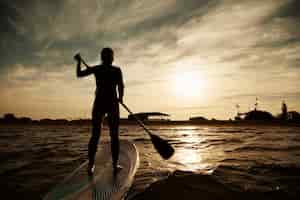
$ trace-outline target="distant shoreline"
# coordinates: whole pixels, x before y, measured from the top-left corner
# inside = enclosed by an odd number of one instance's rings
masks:
[[[272,121],[264,120],[198,120],[170,120],[154,121],[148,120],[143,122],[147,125],[161,126],[170,125],[183,125],[188,126],[199,125],[216,126],[216,125],[220,126],[224,125],[228,126],[234,126],[238,125],[239,126],[243,125],[248,126],[300,126],[300,121],[293,121],[271,120]],[[33,120],[29,121],[29,120],[25,121],[20,120],[8,121],[1,120],[0,125],[91,125],[91,120],[89,119],[70,120],[62,119],[45,119],[41,120]],[[120,119],[120,125],[137,125],[137,123],[133,120],[124,119]],[[103,123],[106,124],[106,121]]]

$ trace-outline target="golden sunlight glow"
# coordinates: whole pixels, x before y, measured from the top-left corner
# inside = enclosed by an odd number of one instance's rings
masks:
[[[178,73],[174,78],[174,90],[176,94],[176,96],[181,97],[196,97],[200,95],[202,91],[204,84],[205,86],[205,82],[204,80],[199,73],[185,72],[183,73]]]
[[[177,166],[177,168],[184,170],[189,170],[194,171],[208,167],[206,163],[203,163],[202,152],[196,147],[206,138],[200,137],[196,130],[194,132],[191,126],[191,130],[184,130],[178,133],[179,134],[185,135],[182,139],[182,143],[180,147],[178,147],[174,156],[172,159],[177,163],[178,163],[182,166]]]

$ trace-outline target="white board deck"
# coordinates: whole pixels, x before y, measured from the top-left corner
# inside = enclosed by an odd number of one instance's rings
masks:
[[[44,200],[117,200],[122,199],[130,187],[132,183],[139,164],[139,158],[138,151],[135,145],[129,141],[121,140],[120,145],[119,164],[123,167],[116,176],[113,175],[113,171],[110,146],[110,143],[103,143],[99,144],[95,162],[95,170],[93,176],[88,176],[87,171],[87,167],[88,161],[85,162],[76,169],[51,191],[44,197]]]

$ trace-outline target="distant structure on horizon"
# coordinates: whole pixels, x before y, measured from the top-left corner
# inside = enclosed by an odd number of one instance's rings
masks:
[[[275,118],[272,114],[266,111],[254,110],[251,111],[246,113],[244,119],[245,120],[274,120]]]
[[[295,111],[288,111],[288,107],[285,101],[282,101],[281,108],[281,113],[275,116],[273,116],[270,112],[258,109],[258,100],[256,97],[256,101],[254,105],[254,109],[247,112],[240,112],[240,105],[238,104],[236,105],[237,113],[233,121],[261,121],[282,122],[284,121],[289,122],[300,122],[300,113]],[[17,117],[12,113],[5,113],[2,118],[0,116],[0,124],[31,124],[54,125],[82,125],[91,124],[91,119],[76,119],[72,120],[62,119],[53,119],[47,118],[38,120],[34,120],[28,117]],[[126,123],[130,124],[133,123],[135,117],[142,121],[158,123],[178,123],[181,121],[174,121],[170,120],[170,115],[165,113],[159,112],[141,112],[128,115],[128,118],[120,119],[122,123],[126,124]],[[215,118],[209,119],[202,116],[196,116],[188,118],[190,119],[182,122],[183,123],[189,123],[187,122],[196,123],[204,123],[226,122],[226,120],[216,120]],[[233,120],[229,119],[228,121],[230,122]],[[105,119],[103,123],[106,123]]]
[[[4,114],[3,118],[0,118],[0,122],[3,123],[31,123],[33,120],[32,119],[28,117],[24,117],[18,118],[12,113],[7,113],[5,114]]]
[[[129,114],[128,116],[128,120],[134,120],[134,116],[135,117],[141,120],[142,121],[170,121],[169,116],[170,118],[170,115],[165,113],[157,112],[142,112],[140,113]]]
[[[236,121],[243,120],[258,120],[262,121],[264,120],[268,121],[273,120],[292,121],[300,121],[300,115],[298,112],[294,111],[288,111],[288,109],[287,105],[284,100],[282,103],[281,109],[281,113],[275,117],[269,112],[268,111],[258,110],[258,98],[256,98],[256,103],[253,105],[255,105],[254,110],[252,110],[248,112],[243,113],[239,112],[239,108],[240,108],[238,104],[236,106],[238,110],[236,117],[235,115],[235,119]]]
[[[190,117],[189,120],[192,121],[207,121],[208,119],[204,117],[200,116],[196,116],[198,117]]]

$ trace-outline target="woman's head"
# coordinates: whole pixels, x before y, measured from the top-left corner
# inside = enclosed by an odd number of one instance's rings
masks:
[[[101,52],[101,59],[104,64],[112,64],[112,63],[114,59],[114,53],[112,49],[108,47],[104,48],[103,48]]]

